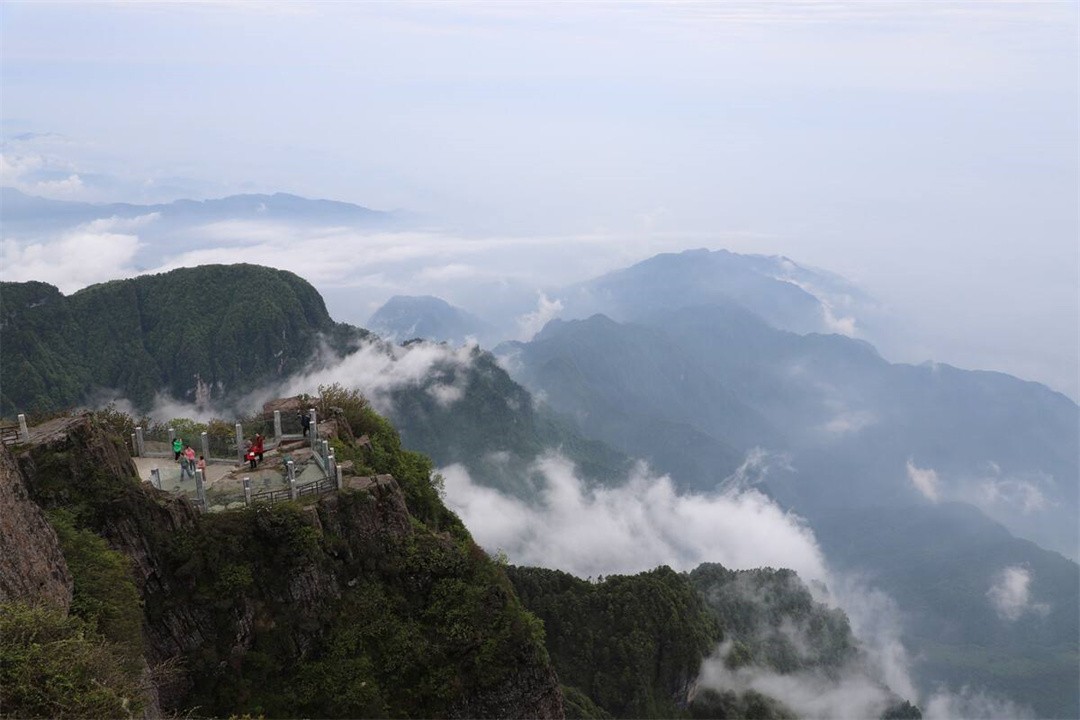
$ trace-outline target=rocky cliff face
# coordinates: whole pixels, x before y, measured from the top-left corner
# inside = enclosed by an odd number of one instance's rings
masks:
[[[55,532],[38,506],[29,499],[24,481],[12,456],[6,447],[0,446],[0,518],[0,602],[19,601],[52,603],[67,609],[71,603],[73,583]]]
[[[451,717],[563,717],[559,683],[544,651],[538,622],[523,610],[504,575],[473,542],[461,525],[433,529],[410,515],[400,485],[389,475],[305,505],[290,504],[201,516],[190,504],[139,481],[123,444],[111,438],[92,416],[56,420],[33,431],[31,443],[1,465],[4,497],[23,503],[26,522],[18,526],[4,520],[4,544],[20,564],[2,567],[5,598],[46,593],[70,600],[71,586],[58,546],[46,542],[50,529],[39,508],[64,508],[80,528],[94,532],[128,559],[143,602],[143,637],[147,664],[156,672],[160,705],[165,711],[277,716],[440,715]],[[21,539],[31,537],[42,550],[32,557],[24,552]]]

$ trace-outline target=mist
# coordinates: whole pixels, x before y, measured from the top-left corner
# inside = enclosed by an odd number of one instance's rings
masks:
[[[588,487],[568,460],[554,452],[537,458],[529,472],[536,489],[535,500],[527,503],[473,482],[464,467],[456,465],[439,469],[445,480],[447,505],[457,512],[483,547],[504,552],[513,563],[560,569],[582,577],[616,573],[636,573],[664,564],[685,572],[706,561],[718,562],[729,568],[790,567],[809,580],[825,580],[825,562],[810,530],[798,516],[785,512],[758,490],[738,488],[707,495],[680,494],[667,476],[658,476],[642,463],[617,487]]]
[[[1071,3],[839,3],[818,4],[522,5],[375,5],[215,3],[197,6],[14,4],[4,15],[2,182],[24,192],[63,200],[145,202],[281,191],[412,213],[435,232],[431,238],[397,237],[396,248],[426,253],[427,263],[404,275],[337,262],[341,255],[363,256],[368,243],[341,238],[341,228],[318,230],[322,253],[291,253],[309,233],[285,232],[253,246],[250,227],[222,225],[209,234],[214,252],[172,252],[185,234],[171,232],[164,247],[136,235],[156,259],[137,263],[136,271],[241,259],[297,270],[325,293],[337,318],[359,324],[393,294],[437,294],[474,312],[500,288],[516,287],[514,315],[535,311],[538,290],[620,267],[664,250],[706,247],[785,256],[843,274],[876,296],[896,321],[881,349],[891,361],[943,361],[967,368],[1004,370],[1079,397],[1077,246],[1077,9]],[[48,238],[5,230],[4,278],[16,279]],[[443,249],[436,237],[476,240],[487,249],[474,253]],[[72,289],[108,269],[95,260],[60,285]],[[860,319],[831,307],[838,332],[858,328]],[[105,251],[114,246],[100,234],[82,243]],[[71,256],[58,245],[45,264]]]
[[[740,692],[755,690],[785,702],[806,718],[874,718],[900,697],[921,705],[927,718],[1028,717],[1031,711],[984,688],[918,687],[912,676],[916,662],[903,643],[903,616],[895,602],[869,579],[831,568],[809,525],[795,513],[785,510],[759,489],[773,470],[791,471],[788,457],[756,447],[747,454],[741,466],[709,492],[679,491],[669,478],[639,460],[625,477],[610,486],[588,481],[556,447],[537,455],[524,472],[531,490],[527,501],[476,482],[462,464],[441,467],[445,502],[462,520],[478,544],[492,554],[503,554],[514,564],[554,568],[585,578],[642,572],[663,565],[687,572],[705,562],[717,562],[730,569],[789,568],[796,571],[818,601],[843,610],[860,645],[859,658],[833,675],[805,672],[782,675],[756,665],[731,670],[725,662],[729,647],[721,644],[701,668],[701,686]],[[381,413],[393,415],[393,392],[408,387],[425,387],[436,402],[452,406],[470,389],[461,382],[469,373],[442,371],[468,368],[475,359],[476,346],[418,343],[400,347],[372,339],[345,356],[337,356],[324,347],[312,363],[313,370],[272,383],[228,405],[198,406],[159,396],[150,414],[153,420],[227,418],[256,411],[270,398],[318,392],[319,386],[336,383],[359,389]],[[1006,566],[990,580],[985,599],[1005,622],[1013,622],[1027,614],[1045,616],[1049,607],[1031,598],[1032,571],[1025,566]],[[912,483],[927,492],[938,490],[937,473],[909,462],[907,468]],[[784,626],[780,631],[797,647],[809,646],[798,626]]]

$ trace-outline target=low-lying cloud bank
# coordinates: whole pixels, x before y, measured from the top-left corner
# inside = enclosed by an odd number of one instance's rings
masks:
[[[416,343],[404,346],[369,339],[344,356],[338,356],[324,346],[313,359],[311,371],[294,375],[277,382],[271,382],[241,397],[226,400],[212,399],[207,403],[184,402],[163,394],[158,396],[148,414],[156,423],[178,418],[186,418],[204,422],[215,418],[229,420],[261,410],[264,403],[270,399],[301,394],[317,394],[320,386],[338,383],[347,388],[357,388],[380,413],[387,414],[392,411],[392,393],[402,388],[424,386],[437,403],[447,408],[465,396],[467,373],[454,371],[469,368],[473,363],[475,346],[465,345],[459,347],[430,343]],[[138,414],[130,401],[104,389],[90,405],[98,408],[113,402],[118,409],[133,415]]]
[[[863,648],[862,660],[831,679],[812,673],[779,674],[760,668],[728,669],[723,645],[702,667],[702,687],[739,691],[753,689],[785,702],[806,718],[876,717],[899,696],[920,704],[927,718],[1027,717],[1028,710],[979,690],[939,688],[922,699],[910,676],[911,661],[901,640],[900,615],[892,599],[857,579],[832,573],[810,527],[799,516],[785,511],[757,488],[771,466],[785,465],[785,458],[755,448],[740,468],[710,493],[679,493],[670,479],[639,463],[620,486],[591,486],[580,478],[573,464],[555,451],[538,457],[527,471],[535,490],[530,503],[474,482],[463,465],[443,467],[447,505],[459,514],[479,544],[491,551],[503,550],[513,563],[560,569],[582,577],[640,572],[664,565],[687,571],[704,562],[718,562],[731,569],[782,567],[795,569],[821,602],[844,609]],[[475,348],[419,343],[404,347],[368,341],[343,358],[324,352],[313,370],[259,390],[229,409],[200,408],[160,397],[155,419],[229,417],[229,412],[258,409],[267,398],[317,392],[318,386],[336,383],[360,389],[382,413],[392,411],[392,392],[407,386],[425,386],[438,403],[453,404],[467,392],[462,373],[445,371],[470,367]],[[1012,566],[996,577],[987,597],[1005,619],[1040,610],[1030,599],[1027,569]],[[933,473],[909,464],[909,474]]]
[[[798,713],[800,718],[819,718],[823,720],[861,720],[878,717],[891,705],[895,697],[882,684],[860,669],[850,668],[838,678],[829,678],[817,673],[807,672],[781,674],[756,666],[746,666],[735,669],[728,668],[727,660],[731,647],[731,642],[724,642],[715,654],[703,663],[699,679],[700,687],[724,691],[733,691],[740,694],[753,690],[779,700]]]
[[[443,469],[447,504],[459,514],[482,547],[504,550],[512,562],[560,569],[583,577],[614,573],[636,573],[664,564],[686,571],[706,561],[718,562],[730,568],[790,567],[809,580],[826,580],[825,562],[809,528],[800,518],[781,509],[757,489],[734,489],[709,495],[679,494],[669,477],[653,475],[644,464],[638,464],[623,486],[588,488],[578,476],[573,465],[557,453],[538,458],[531,469],[537,491],[535,502],[530,504],[473,482],[465,468],[457,464]]]
[[[704,562],[718,562],[731,569],[782,567],[795,569],[821,602],[844,610],[863,649],[859,660],[832,677],[812,672],[781,674],[759,667],[729,668],[724,661],[729,646],[722,645],[701,667],[701,686],[740,692],[750,689],[775,697],[808,718],[877,718],[900,697],[920,705],[926,718],[1030,718],[1030,710],[981,690],[940,687],[922,696],[912,679],[911,660],[902,642],[900,612],[891,598],[859,579],[831,572],[811,530],[799,516],[786,512],[758,489],[749,475],[766,473],[769,462],[784,462],[756,449],[735,475],[720,483],[715,493],[679,493],[668,477],[655,474],[643,463],[637,465],[623,485],[592,488],[579,477],[573,464],[554,451],[537,459],[529,470],[536,494],[530,503],[475,483],[461,464],[443,468],[447,505],[457,512],[480,545],[491,551],[502,550],[512,563],[555,568],[583,577],[640,572],[664,564],[685,572]],[[1016,602],[1016,577],[1008,577],[1006,602]]]
[[[1051,610],[1048,604],[1034,602],[1031,597],[1030,588],[1032,577],[1031,569],[1023,566],[1009,566],[1001,570],[994,578],[993,583],[986,595],[1000,618],[1009,622],[1015,621],[1027,613],[1045,616]]]
[[[403,387],[427,385],[428,391],[440,405],[449,406],[463,397],[466,389],[463,385],[465,374],[448,372],[472,365],[475,346],[467,345],[459,347],[430,343],[416,343],[404,346],[380,342],[364,342],[358,349],[341,358],[330,356],[313,371],[295,376],[262,392],[265,397],[285,397],[303,393],[314,394],[319,386],[339,383],[344,386],[358,388],[377,410],[385,414],[392,410],[391,392]]]

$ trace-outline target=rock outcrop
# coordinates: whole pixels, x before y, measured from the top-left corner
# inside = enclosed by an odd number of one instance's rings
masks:
[[[21,601],[31,603],[46,602],[69,608],[72,598],[73,582],[55,532],[36,503],[29,499],[26,486],[13,457],[5,446],[0,446],[0,560],[0,602]]]

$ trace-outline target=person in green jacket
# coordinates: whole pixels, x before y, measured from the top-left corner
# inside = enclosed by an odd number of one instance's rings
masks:
[[[175,437],[172,443],[172,448],[174,452],[174,461],[179,461],[181,453],[183,449],[183,442],[181,438]]]

